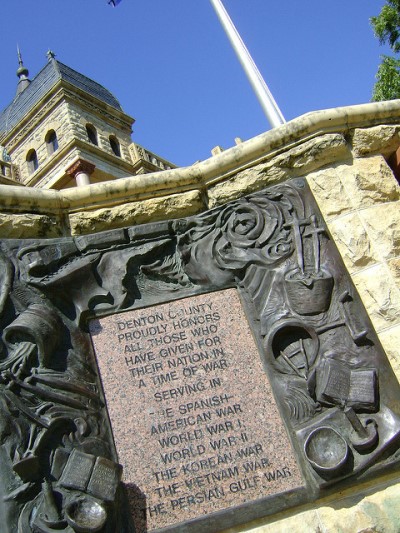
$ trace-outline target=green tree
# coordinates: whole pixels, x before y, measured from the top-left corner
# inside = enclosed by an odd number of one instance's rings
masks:
[[[400,0],[387,0],[379,15],[370,19],[375,35],[379,40],[380,44],[388,44],[395,54],[399,54],[400,50]],[[395,56],[382,56],[382,62],[378,70],[376,77],[377,80],[373,92],[373,101],[389,100],[393,99],[400,98],[400,59]]]

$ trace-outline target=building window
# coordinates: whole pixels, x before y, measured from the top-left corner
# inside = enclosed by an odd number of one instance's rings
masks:
[[[121,157],[121,153],[120,146],[118,139],[114,136],[110,136],[109,138],[110,146],[113,152],[116,156]]]
[[[92,125],[88,124],[86,126],[86,130],[88,137],[89,141],[93,144],[97,146],[98,146],[98,141],[97,132],[95,128]]]
[[[50,155],[55,152],[58,148],[59,147],[56,133],[54,130],[50,130],[47,134],[45,138],[45,142],[46,142],[48,154]]]
[[[3,148],[2,157],[3,161],[10,163],[11,163],[11,158],[6,149],[7,148]]]
[[[28,153],[26,159],[29,173],[33,173],[34,172],[38,169],[39,165],[37,154],[35,150],[31,149]]]

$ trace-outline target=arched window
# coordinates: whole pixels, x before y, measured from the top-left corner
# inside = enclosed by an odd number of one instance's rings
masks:
[[[28,153],[26,159],[29,173],[33,173],[34,172],[38,169],[39,165],[37,154],[35,150],[31,149]]]
[[[98,141],[97,132],[93,125],[87,124],[86,126],[86,130],[88,137],[89,141],[93,144],[97,146],[98,146]]]
[[[55,152],[58,148],[59,147],[56,133],[54,130],[50,130],[46,135],[45,140],[47,147],[48,154],[50,155]]]
[[[113,152],[116,156],[121,157],[121,153],[120,146],[118,139],[114,136],[110,136],[109,138],[110,146]]]

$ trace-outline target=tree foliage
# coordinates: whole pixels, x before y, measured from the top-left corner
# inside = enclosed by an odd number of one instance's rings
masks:
[[[372,101],[379,101],[396,99],[400,97],[400,60],[389,56],[382,56],[382,62],[376,75],[377,82],[374,87]]]
[[[379,40],[381,44],[387,43],[396,54],[400,51],[400,44],[399,40],[400,34],[400,0],[387,0],[387,4],[383,6],[379,16],[370,18],[376,36]]]
[[[400,53],[400,0],[387,0],[379,15],[370,19],[376,36],[381,44],[388,44],[395,54]],[[373,96],[374,101],[388,100],[400,98],[400,59],[395,56],[382,56],[382,62],[378,70],[376,77],[377,81],[374,87]]]

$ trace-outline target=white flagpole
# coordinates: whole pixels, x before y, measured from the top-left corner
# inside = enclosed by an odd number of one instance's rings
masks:
[[[224,29],[253,88],[267,118],[272,128],[282,125],[286,122],[267,85],[247,49],[223,5],[221,0],[210,0],[210,1],[216,12]]]

